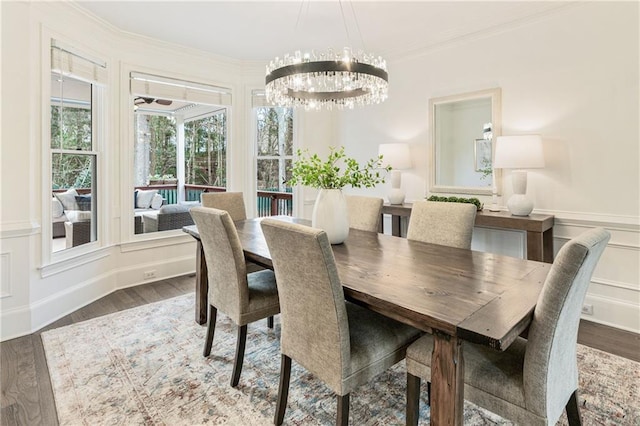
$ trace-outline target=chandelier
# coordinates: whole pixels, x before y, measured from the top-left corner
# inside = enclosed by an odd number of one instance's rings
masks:
[[[331,109],[335,107],[339,109],[381,103],[387,98],[388,84],[388,74],[385,60],[378,56],[367,54],[361,50],[356,53],[350,48],[335,51],[331,48],[321,52],[312,51],[303,54],[297,50],[293,55],[287,54],[282,58],[277,57],[266,66],[265,93],[268,102],[282,107],[303,107],[307,110]],[[341,0],[338,0],[348,42],[349,32]],[[350,2],[354,20],[359,34],[359,28],[352,3]],[[298,25],[304,4],[303,0],[298,17]]]
[[[283,107],[303,107],[308,110],[336,107],[340,109],[380,103],[387,98],[388,82],[388,74],[385,61],[379,56],[368,55],[361,51],[354,55],[348,47],[336,53],[332,48],[318,54],[314,51],[303,54],[298,50],[292,55],[287,54],[282,58],[276,58],[266,66],[266,97],[269,102]]]

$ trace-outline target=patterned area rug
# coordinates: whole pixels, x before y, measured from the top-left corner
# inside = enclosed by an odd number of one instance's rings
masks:
[[[229,387],[237,330],[228,318],[219,314],[212,354],[207,358],[202,357],[205,329],[193,321],[194,297],[190,294],[42,333],[60,424],[65,425],[272,425],[279,377],[279,317],[274,329],[267,329],[266,320],[249,325],[244,366],[239,385],[236,389]],[[583,346],[579,346],[580,390],[583,417],[585,425],[640,425],[640,364]],[[351,394],[350,420],[353,425],[404,425],[405,393],[405,366],[403,362]],[[330,390],[294,362],[285,425],[330,425],[335,423],[336,402]],[[472,404],[465,402],[464,425],[503,425],[509,422]],[[421,424],[429,423],[429,409],[424,398],[421,402]],[[564,414],[559,424],[567,424]]]

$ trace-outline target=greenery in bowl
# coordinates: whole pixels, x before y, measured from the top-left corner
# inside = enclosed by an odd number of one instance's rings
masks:
[[[382,167],[382,155],[367,161],[364,165],[360,165],[355,159],[346,156],[344,147],[337,148],[331,147],[327,160],[323,160],[316,154],[310,154],[308,150],[297,150],[298,159],[294,161],[291,170],[291,177],[289,182],[292,186],[298,184],[320,189],[341,189],[348,185],[357,188],[370,188],[385,181],[380,170],[391,171],[391,166]]]
[[[483,205],[478,198],[464,198],[452,196],[448,197],[442,196],[443,197],[432,195],[427,199],[428,201],[447,202],[468,203],[476,205],[477,211],[481,211],[483,209]]]

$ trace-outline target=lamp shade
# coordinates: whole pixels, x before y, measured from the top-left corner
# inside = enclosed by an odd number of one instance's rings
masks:
[[[522,169],[537,168],[543,168],[545,165],[542,144],[542,138],[538,135],[521,135],[517,136],[501,136],[496,139],[495,158],[493,166],[495,168]]]
[[[405,143],[393,143],[391,144],[379,144],[379,155],[383,155],[383,165],[390,165],[395,170],[411,169],[411,159],[409,145]]]

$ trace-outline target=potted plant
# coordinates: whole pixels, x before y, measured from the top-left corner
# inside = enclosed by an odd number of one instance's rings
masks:
[[[153,174],[155,175],[150,175],[148,178],[148,185],[162,185],[163,183],[163,179],[161,175],[159,174]]]
[[[385,182],[384,177],[381,171],[391,171],[391,166],[382,167],[382,155],[367,161],[362,165],[352,158],[346,155],[344,147],[336,148],[331,146],[329,154],[323,161],[317,154],[311,154],[306,150],[297,150],[297,158],[292,165],[289,183],[293,185],[299,184],[319,189],[312,215],[312,226],[325,230],[331,244],[338,244],[344,242],[348,235],[349,225],[347,206],[341,189],[348,185],[355,188],[370,188]]]

